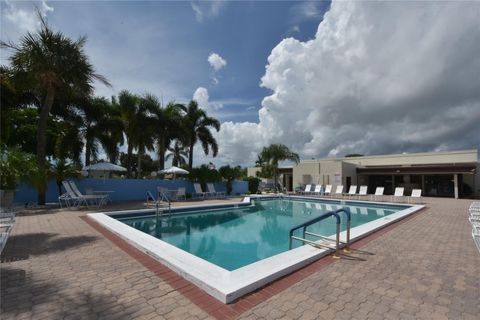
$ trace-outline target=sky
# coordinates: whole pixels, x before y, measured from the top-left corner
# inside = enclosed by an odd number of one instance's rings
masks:
[[[262,148],[272,143],[284,143],[304,159],[344,156],[349,153],[359,153],[367,155],[480,148],[480,6],[479,2],[391,2],[225,1],[137,2],[119,1],[82,2],[68,1],[27,2],[1,1],[1,39],[17,42],[26,31],[39,27],[33,6],[38,7],[52,27],[75,39],[87,35],[86,51],[97,71],[108,78],[113,88],[96,83],[95,94],[109,97],[124,89],[140,94],[149,93],[157,95],[165,104],[170,101],[187,102],[194,98],[210,115],[222,121],[221,129],[215,136],[219,144],[219,155],[215,158],[205,156],[199,146],[195,151],[195,164],[208,163],[252,166]],[[8,53],[2,51],[1,64],[7,63]]]

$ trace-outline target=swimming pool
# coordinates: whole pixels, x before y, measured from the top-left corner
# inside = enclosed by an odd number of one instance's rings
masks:
[[[241,208],[230,208],[211,211],[192,211],[187,214],[173,215],[166,217],[149,216],[132,218],[118,218],[118,220],[136,229],[151,235],[185,251],[225,269],[231,271],[272,256],[289,250],[289,230],[295,226],[307,221],[323,213],[342,208],[349,208],[352,219],[351,223],[352,228],[399,211],[406,207],[400,206],[385,205],[380,207],[361,203],[347,202],[343,205],[338,202],[326,201],[317,201],[313,202],[296,199],[270,199],[272,200],[256,201],[254,205]],[[308,227],[309,231],[326,236],[331,236],[335,234],[336,226],[334,216]],[[346,229],[346,222],[344,218],[341,225],[342,231]],[[297,240],[294,244],[297,248],[301,243]]]
[[[326,255],[331,254],[329,250],[307,245],[301,246],[297,241],[293,250],[288,250],[289,231],[293,226],[326,212],[342,207],[349,207],[352,217],[351,240],[355,241],[385,226],[422,209],[423,205],[394,204],[359,201],[324,200],[291,196],[283,198],[256,197],[253,201],[248,197],[242,202],[226,204],[173,208],[170,216],[164,216],[157,219],[154,210],[123,211],[87,214],[90,218],[142,251],[153,257],[222,302],[228,303],[306,265]],[[334,221],[329,218],[309,227],[309,231],[332,236],[335,232]],[[341,231],[341,239],[345,239],[345,231]],[[343,221],[342,230],[346,227]]]

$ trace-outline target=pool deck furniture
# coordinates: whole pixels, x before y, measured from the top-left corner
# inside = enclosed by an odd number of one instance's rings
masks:
[[[324,196],[330,196],[332,191],[332,185],[326,185],[325,189],[323,193]]]
[[[362,197],[366,197],[367,195],[368,190],[368,186],[364,185],[361,185],[359,189],[358,195],[358,199],[360,199]]]
[[[177,189],[176,198],[175,200],[178,201],[182,200],[182,199],[186,201],[186,189],[185,187],[181,187]]]
[[[208,194],[209,192],[213,197],[218,198],[224,198],[226,196],[225,192],[221,191],[216,191],[213,183],[207,183]]]
[[[395,188],[395,191],[391,198],[391,202],[403,200],[404,198],[404,187],[399,187]]]
[[[6,244],[10,234],[16,222],[15,217],[15,212],[13,211],[1,211],[0,214],[0,254],[1,254]]]
[[[106,204],[108,200],[108,195],[86,195],[82,194],[80,190],[78,188],[75,182],[71,180],[69,182],[68,179],[66,185],[70,185],[73,192],[81,201],[82,202],[87,206],[90,204],[93,204],[99,207]]]
[[[415,203],[420,203],[421,201],[421,196],[422,190],[420,189],[413,189],[411,194],[408,200],[409,203],[413,203],[415,200]]]
[[[202,191],[201,185],[198,183],[194,183],[194,190],[195,190],[192,194],[192,198],[198,198],[196,199],[202,198],[200,199],[205,199],[207,194],[206,192]]]
[[[381,201],[383,200],[384,192],[384,187],[376,187],[375,193],[372,195],[371,200],[376,201]]]
[[[344,186],[342,185],[338,185],[336,188],[336,190],[334,194],[331,196],[336,196],[341,197],[343,194]]]
[[[352,198],[356,196],[357,194],[357,185],[351,185],[348,192],[349,193],[343,194],[348,197],[352,197]]]
[[[311,186],[311,184],[307,184],[304,189],[304,190],[300,192],[300,193],[305,195],[310,193],[311,191],[312,184]]]
[[[314,191],[311,193],[314,195],[320,196],[322,193],[322,185],[316,185]]]

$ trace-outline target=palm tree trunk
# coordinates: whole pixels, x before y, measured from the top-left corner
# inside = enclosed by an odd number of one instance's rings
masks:
[[[37,163],[39,170],[43,171],[45,170],[46,156],[46,133],[49,113],[52,107],[54,101],[55,91],[52,87],[47,90],[47,94],[39,116],[37,127],[37,149],[36,147],[37,155]],[[45,204],[46,197],[45,193],[46,189],[46,185],[44,188],[39,188],[38,193],[38,204],[41,205]]]
[[[195,144],[191,143],[189,149],[189,169],[191,170],[193,166],[193,153],[194,145]]]
[[[128,146],[127,151],[127,178],[131,178],[131,174],[132,164],[131,166],[132,155],[133,147],[129,141],[127,141]]]
[[[165,167],[165,145],[165,136],[162,134],[159,138],[158,147],[159,149],[158,153],[159,159],[159,170],[163,170]]]
[[[137,173],[136,178],[140,178],[141,170],[142,156],[142,152],[139,147],[137,158],[138,156],[137,161]]]
[[[85,166],[86,166],[90,165],[91,151],[91,141],[87,140],[86,143],[85,160]]]

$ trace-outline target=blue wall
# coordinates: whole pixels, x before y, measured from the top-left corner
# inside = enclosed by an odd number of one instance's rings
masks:
[[[194,193],[193,182],[182,180],[152,180],[130,179],[90,179],[86,179],[74,180],[81,192],[85,194],[85,189],[91,189],[97,191],[116,191],[110,194],[111,201],[142,200],[146,199],[146,192],[149,191],[156,196],[157,187],[163,187],[169,189],[176,189],[180,187],[186,187],[187,193]],[[21,184],[16,190],[15,203],[37,202],[37,193],[35,189],[25,184]],[[55,181],[51,180],[48,185],[46,196],[46,202],[58,202],[58,188]],[[248,190],[248,182],[244,181],[234,181],[232,195],[241,194],[245,194]],[[218,182],[214,184],[216,191],[226,191],[225,182]]]

